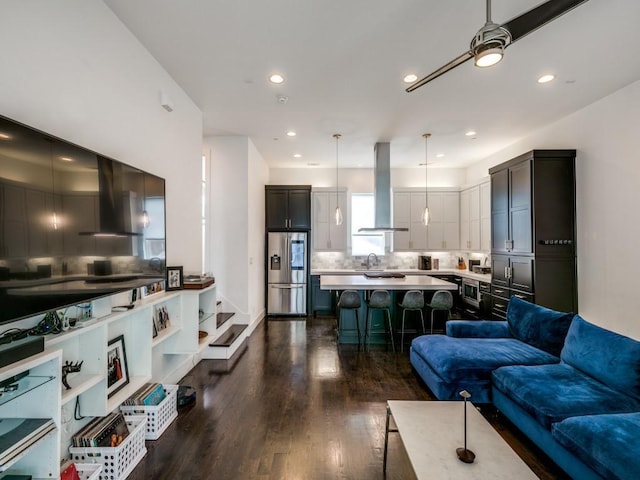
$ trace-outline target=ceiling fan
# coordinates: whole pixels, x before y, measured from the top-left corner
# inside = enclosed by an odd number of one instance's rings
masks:
[[[476,34],[471,42],[469,50],[433,72],[409,86],[406,91],[411,92],[467,61],[473,58],[476,66],[487,67],[498,63],[502,58],[504,49],[516,41],[588,0],[549,0],[514,18],[501,25],[494,23],[491,19],[491,0],[486,0],[486,6],[487,19],[485,24]]]

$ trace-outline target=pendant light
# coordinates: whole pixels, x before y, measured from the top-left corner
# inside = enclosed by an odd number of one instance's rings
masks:
[[[429,224],[430,216],[428,205],[428,193],[427,189],[428,181],[428,169],[427,165],[428,161],[428,148],[427,150],[428,139],[431,135],[430,133],[426,133],[422,135],[425,140],[425,207],[422,214],[421,219],[422,224],[426,226]]]
[[[339,206],[338,193],[338,145],[341,134],[337,134],[337,133],[332,136],[336,139],[336,207],[334,216],[335,224],[338,225],[342,225],[343,221],[343,218],[341,210]]]

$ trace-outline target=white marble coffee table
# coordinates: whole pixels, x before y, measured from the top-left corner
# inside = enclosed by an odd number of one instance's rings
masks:
[[[392,416],[417,478],[422,479],[507,480],[521,480],[538,478],[484,418],[470,402],[467,406],[467,448],[474,451],[476,458],[473,464],[466,464],[457,459],[456,448],[464,446],[464,402],[430,401],[389,401],[387,403],[387,423],[385,437],[384,467],[386,470],[387,444],[390,430],[388,422]]]

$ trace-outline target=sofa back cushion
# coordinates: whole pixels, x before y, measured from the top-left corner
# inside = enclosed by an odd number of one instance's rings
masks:
[[[635,398],[640,398],[640,342],[589,323],[576,314],[568,333],[561,354],[561,360],[613,389]]]
[[[528,302],[517,297],[513,296],[510,300],[507,311],[507,320],[511,334],[516,338],[522,341],[556,356],[560,355],[568,329],[574,316],[573,313],[560,312]]]

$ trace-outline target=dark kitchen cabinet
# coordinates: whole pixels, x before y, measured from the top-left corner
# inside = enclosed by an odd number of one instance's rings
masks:
[[[311,226],[311,197],[311,186],[265,186],[266,226],[267,231],[278,230],[276,231],[291,230],[310,230]]]
[[[336,305],[335,292],[330,290],[322,290],[320,287],[320,275],[311,275],[311,313],[315,316],[319,313],[329,315],[335,315],[336,311]]]
[[[575,197],[575,150],[534,150],[490,169],[492,206],[492,313],[499,318],[504,318],[509,298],[514,295],[550,308],[566,311],[577,311],[577,299]]]

